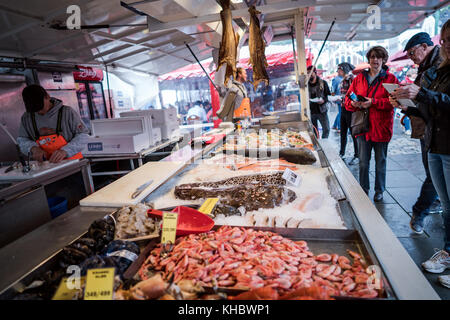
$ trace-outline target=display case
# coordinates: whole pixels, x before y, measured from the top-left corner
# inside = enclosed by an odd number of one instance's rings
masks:
[[[291,128],[308,134],[313,144],[318,160],[317,167],[328,172],[327,183],[328,190],[336,202],[338,211],[344,225],[342,229],[322,228],[291,228],[253,227],[255,229],[275,232],[289,239],[307,241],[312,251],[316,254],[323,252],[344,255],[350,250],[355,251],[363,257],[366,262],[378,270],[383,286],[377,299],[439,299],[439,297],[408,254],[340,158],[336,153],[329,142],[316,139],[309,124],[305,122],[289,122],[261,127],[268,130]],[[85,220],[82,227],[75,222],[81,211],[92,215],[91,221],[102,213],[114,214],[116,209],[94,208],[77,208],[72,210],[67,217],[76,224],[70,228],[66,225],[60,228],[67,228],[66,236],[55,241],[43,252],[36,251],[27,263],[17,264],[27,259],[24,254],[24,243],[16,242],[0,251],[0,256],[5,262],[1,268],[15,269],[14,275],[9,274],[2,280],[0,297],[8,299],[17,294],[17,289],[28,286],[33,278],[54,266],[62,247],[81,237],[80,232],[88,227]],[[195,169],[196,163],[191,163],[186,169],[170,179],[146,198],[143,202],[153,202],[177,185],[184,174]],[[145,259],[145,254],[130,266],[127,276],[133,277]],[[53,233],[47,234],[40,230],[26,237],[36,239],[41,239],[46,244]],[[151,251],[152,242],[141,244],[144,252]],[[217,148],[202,156],[208,158],[219,152]],[[20,258],[16,262],[10,258],[13,253]],[[47,225],[56,226],[56,220]],[[221,288],[226,292],[228,288]],[[51,251],[52,255],[47,254]]]

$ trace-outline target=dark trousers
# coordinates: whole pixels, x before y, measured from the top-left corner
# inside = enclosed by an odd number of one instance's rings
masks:
[[[380,193],[385,192],[386,174],[386,162],[387,156],[388,142],[380,142],[366,141],[365,135],[357,137],[358,146],[359,154],[359,173],[360,185],[368,195],[370,188],[369,175],[371,154],[373,149],[375,152],[375,170],[376,174],[375,179],[375,192]]]
[[[323,113],[317,114],[311,114],[311,121],[314,127],[318,130],[318,121],[320,122],[322,129],[322,137],[323,139],[328,138],[330,130],[330,128],[328,116],[327,112]]]
[[[344,156],[345,152],[347,141],[348,132],[349,130],[351,135],[351,122],[352,112],[346,111],[347,110],[342,110],[341,114],[340,123],[340,154]],[[352,134],[351,136],[353,141],[354,151],[354,157],[358,157],[358,145],[356,139]]]
[[[426,178],[421,188],[420,194],[416,202],[413,207],[413,214],[418,215],[422,215],[424,216],[428,214],[428,210],[433,203],[437,198],[438,196],[432,181],[429,169],[428,158],[428,153],[425,149],[425,147],[423,139],[420,139],[422,156],[422,160],[426,174]]]

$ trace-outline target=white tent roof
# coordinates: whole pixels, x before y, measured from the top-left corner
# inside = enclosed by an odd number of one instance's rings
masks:
[[[218,48],[221,38],[220,7],[215,0],[125,0],[123,6],[119,0],[0,0],[0,54],[4,56],[71,62],[82,64],[106,64],[156,75],[161,75],[196,61],[185,45],[186,41],[200,60],[211,57],[213,49]],[[291,27],[294,23],[294,14],[298,12],[298,8],[305,8],[305,27],[307,38],[314,40],[324,39],[332,21],[336,18],[336,22],[328,40],[374,40],[394,37],[410,27],[420,23],[425,17],[448,4],[449,0],[395,0],[373,1],[351,0],[244,0],[243,3],[233,3],[233,14],[235,30],[244,35],[248,20],[247,3],[255,4],[262,13],[263,28],[271,28],[274,35],[273,41],[281,40],[290,38]],[[139,26],[130,26],[76,30],[59,30],[49,27],[55,24],[65,24],[69,16],[66,12],[69,5],[80,5],[82,25],[96,25],[101,24],[118,25],[131,24]],[[381,9],[381,29],[369,30],[366,22],[369,16],[367,9],[370,4],[378,4]]]

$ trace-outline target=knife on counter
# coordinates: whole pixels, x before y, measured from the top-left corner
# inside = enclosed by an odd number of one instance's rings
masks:
[[[144,189],[145,189],[154,182],[153,181],[152,179],[138,187],[131,196],[132,199],[134,199],[140,195]]]

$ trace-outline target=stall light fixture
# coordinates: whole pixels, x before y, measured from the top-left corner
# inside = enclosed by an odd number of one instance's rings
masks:
[[[243,3],[243,0],[231,0],[231,2],[235,4],[242,3]]]

